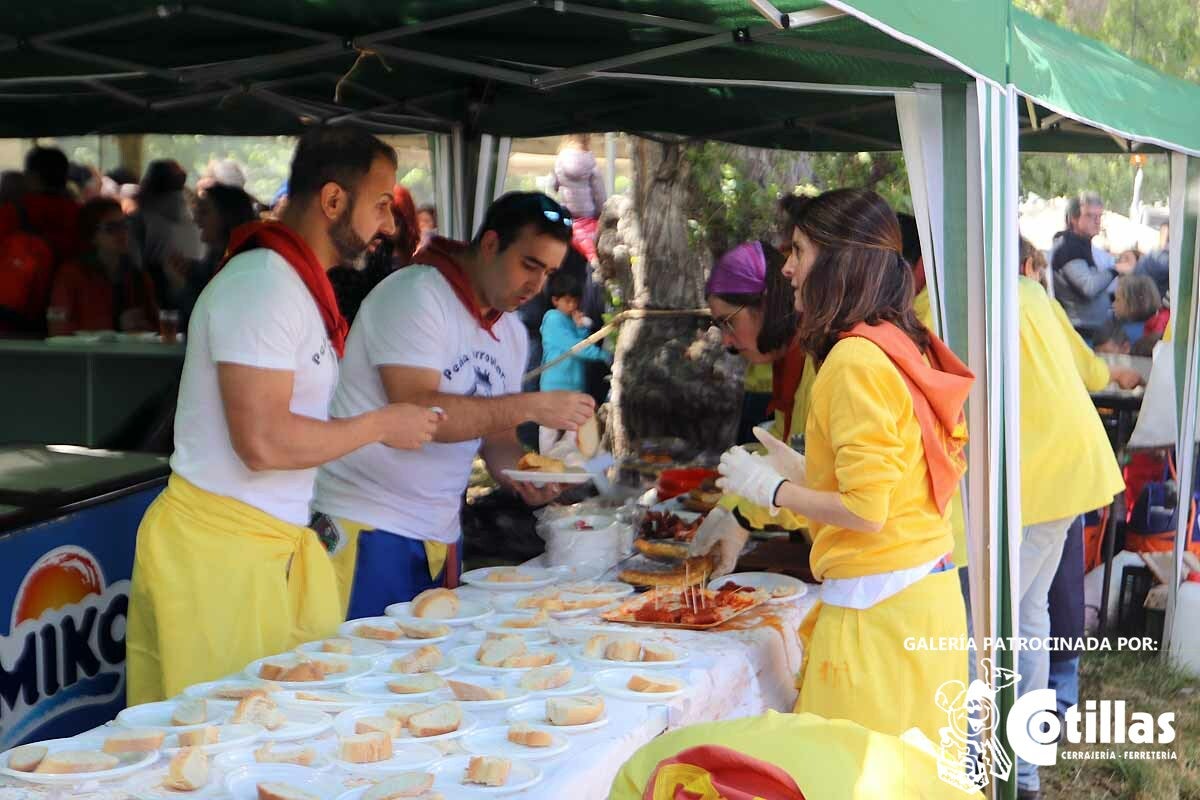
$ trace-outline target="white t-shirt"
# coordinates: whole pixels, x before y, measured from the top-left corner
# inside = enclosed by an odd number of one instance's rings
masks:
[[[329,404],[337,382],[338,364],[317,305],[299,275],[281,256],[269,249],[254,249],[234,257],[200,294],[191,316],[175,421],[175,451],[170,461],[173,471],[204,490],[237,499],[289,523],[307,525],[316,469],[250,471],[233,449],[218,382],[217,362],[294,372],[294,384],[290,408],[293,413],[321,420],[329,419]]]
[[[514,314],[504,314],[493,327],[496,339],[483,330],[442,276],[434,267],[414,265],[401,269],[381,282],[362,303],[348,339],[341,376],[331,409],[333,417],[348,417],[379,408],[388,403],[379,368],[388,365],[432,369],[442,373],[438,392],[464,396],[496,396],[520,392],[529,343],[524,326]],[[371,444],[319,469],[313,506],[319,511],[416,539],[453,543],[459,536],[459,507],[481,439],[452,443],[431,443],[416,451],[394,449],[381,444]]]

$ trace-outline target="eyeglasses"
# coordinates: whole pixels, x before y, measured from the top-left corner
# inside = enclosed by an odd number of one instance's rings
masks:
[[[734,310],[732,313],[715,321],[718,327],[732,336],[735,332],[733,322],[734,318],[746,307],[743,305]]]

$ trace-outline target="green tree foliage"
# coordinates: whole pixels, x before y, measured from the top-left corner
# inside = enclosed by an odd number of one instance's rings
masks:
[[[813,155],[813,181],[815,188],[821,191],[837,188],[869,188],[880,194],[898,212],[913,213],[907,172],[902,154],[893,152],[860,152],[855,154],[837,153],[821,153]]]

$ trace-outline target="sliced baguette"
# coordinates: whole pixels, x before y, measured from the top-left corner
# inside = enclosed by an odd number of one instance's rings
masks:
[[[47,755],[48,751],[47,746],[31,744],[12,749],[8,756],[7,763],[8,769],[24,772],[34,772]]]
[[[301,789],[282,782],[263,782],[256,785],[257,800],[323,800],[317,796]]]
[[[390,738],[396,738],[402,733],[403,725],[399,720],[388,716],[371,716],[360,718],[355,721],[355,733],[359,734],[376,732],[385,734]]]
[[[528,691],[543,691],[560,688],[570,682],[573,675],[573,667],[568,665],[559,667],[546,667],[532,670],[521,677],[519,683],[520,687]]]
[[[220,736],[220,728],[217,726],[210,725],[200,728],[181,732],[177,734],[177,738],[179,746],[184,747],[199,747],[205,745],[218,743]]]
[[[343,692],[319,692],[297,691],[294,696],[295,700],[301,702],[344,703],[357,702],[353,696]]]
[[[286,724],[286,716],[278,707],[274,700],[265,693],[255,693],[247,696],[239,702],[230,720],[234,724],[245,723],[261,725],[268,730],[276,730]]]
[[[394,641],[400,639],[403,635],[397,627],[372,624],[360,624],[354,628],[354,635],[360,638],[381,641]]]
[[[104,740],[103,752],[115,755],[119,755],[127,753],[139,753],[155,751],[161,747],[165,737],[165,731],[153,729],[130,729],[111,735]]]
[[[680,682],[670,678],[658,680],[641,675],[634,674],[627,683],[627,688],[632,691],[646,693],[663,693],[679,691],[683,686]]]
[[[407,623],[398,621],[397,626],[403,635],[411,639],[430,639],[445,636],[450,633],[450,628],[444,624]]]
[[[235,685],[220,687],[215,690],[210,694],[210,698],[224,700],[240,700],[252,693],[259,692],[271,693],[277,691],[278,687],[269,683],[260,683],[262,684],[240,685]]]
[[[169,761],[167,777],[163,780],[163,786],[172,790],[188,792],[195,791],[205,786],[209,779],[209,767],[207,755],[199,748],[184,747]]]
[[[480,664],[484,666],[494,667],[501,666],[505,660],[525,654],[527,648],[524,641],[521,637],[513,635],[485,641],[478,650],[477,657]]]
[[[207,721],[207,702],[202,698],[189,698],[178,702],[171,718],[171,726],[190,726],[202,724]]]
[[[434,706],[423,703],[406,703],[388,707],[384,712],[386,716],[397,721],[402,725],[407,726],[408,720],[413,716],[429,710]]]
[[[392,662],[391,671],[404,674],[419,674],[433,671],[442,664],[443,658],[442,653],[436,645],[423,645],[405,656],[396,659]]]
[[[406,724],[409,732],[415,737],[420,738],[439,735],[458,730],[462,720],[462,713],[457,703],[442,703],[423,712],[410,716]]]
[[[600,659],[604,657],[605,651],[609,643],[609,638],[601,634],[597,634],[589,638],[585,644],[583,650],[583,656],[587,658],[596,659]]]
[[[378,731],[339,737],[338,756],[341,760],[352,763],[373,763],[389,760],[393,756],[392,737]]]
[[[548,698],[546,702],[547,717],[551,724],[558,726],[570,726],[588,724],[596,721],[604,712],[604,703],[603,698],[597,695],[581,695],[576,696]]]
[[[120,761],[116,756],[98,751],[62,751],[47,755],[33,771],[39,774],[74,774],[99,772],[113,769],[120,765]]]
[[[423,772],[405,772],[387,779],[377,784],[362,795],[361,800],[399,800],[403,798],[422,798],[427,797],[426,793],[432,789],[435,775]]]
[[[386,685],[389,691],[396,694],[419,694],[434,691],[444,686],[445,682],[441,677],[433,673],[424,673],[420,674],[400,676],[388,681]]]
[[[485,756],[471,756],[464,778],[464,783],[495,787],[504,786],[508,779],[512,765],[510,761],[504,758]]]
[[[555,661],[556,657],[553,652],[545,651],[534,651],[510,657],[505,659],[501,662],[500,666],[504,668],[538,668],[547,666],[551,664]]]
[[[446,679],[446,684],[454,694],[457,700],[464,701],[484,701],[501,700],[507,697],[505,690],[501,688],[491,688],[461,681]]]
[[[669,646],[652,642],[642,645],[642,651],[641,660],[647,662],[656,662],[673,661],[677,660],[679,656],[677,651]]]
[[[553,737],[549,732],[535,728],[524,723],[510,725],[507,734],[508,741],[521,746],[537,748],[551,746],[554,741]]]
[[[632,662],[641,661],[642,646],[638,641],[631,639],[619,639],[609,643],[604,652],[604,657],[609,660]]]
[[[333,638],[323,641],[320,649],[321,652],[348,655],[352,655],[354,646],[351,640],[344,638]]]
[[[316,761],[317,755],[315,750],[310,747],[287,747],[283,749],[276,750],[272,742],[268,741],[254,751],[254,758],[257,763],[282,764],[291,764],[299,766],[310,766]]]
[[[413,617],[427,619],[446,619],[456,617],[460,608],[460,601],[456,593],[449,589],[443,588],[434,588],[422,592],[415,597],[410,606]]]

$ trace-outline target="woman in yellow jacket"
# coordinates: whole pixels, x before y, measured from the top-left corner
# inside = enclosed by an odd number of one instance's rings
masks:
[[[806,427],[807,464],[776,439],[759,431],[770,456],[760,459],[736,447],[721,459],[722,487],[767,507],[788,509],[809,518],[813,539],[811,570],[823,581],[822,597],[801,630],[807,646],[796,711],[851,720],[883,733],[898,735],[914,726],[936,742],[948,718],[937,702],[939,689],[953,681],[966,682],[967,663],[961,650],[936,648],[941,642],[965,638],[965,610],[950,554],[954,546],[949,519],[949,504],[965,471],[963,407],[974,377],[914,316],[912,274],[901,253],[901,237],[895,214],[883,199],[871,191],[842,189],[823,194],[805,206],[793,234],[796,304],[800,317],[799,338],[808,355],[820,362]]]

